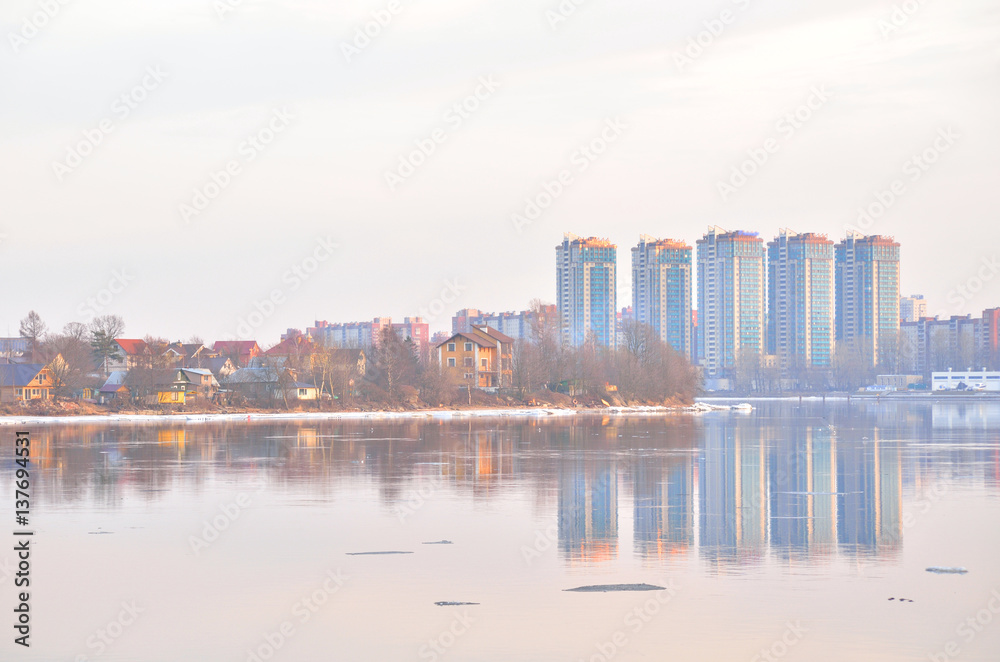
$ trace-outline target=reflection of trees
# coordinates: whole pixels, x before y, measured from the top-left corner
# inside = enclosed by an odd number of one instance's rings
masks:
[[[428,498],[447,495],[477,502],[523,493],[535,502],[538,517],[558,519],[558,548],[566,561],[592,562],[621,556],[620,523],[631,521],[634,552],[642,558],[664,560],[698,546],[698,556],[715,565],[752,563],[770,554],[788,558],[838,554],[891,558],[902,548],[901,501],[907,486],[951,480],[957,475],[996,492],[1000,486],[1000,450],[983,442],[980,405],[935,405],[935,409],[892,404],[814,405],[789,418],[787,404],[762,403],[756,415],[710,414],[700,418],[605,418],[584,416],[555,420],[372,421],[319,421],[147,426],[119,424],[41,428],[32,432],[37,504],[116,510],[137,502],[155,503],[171,490],[197,495],[209,492],[215,480],[254,489],[260,479],[279,495],[322,501],[363,485],[374,485],[387,516],[428,484],[434,489]],[[892,437],[934,441],[929,432],[938,424],[949,426],[948,445],[919,459],[905,459],[897,442],[885,439],[879,428],[892,430]],[[954,443],[965,438],[981,443],[965,446]]]

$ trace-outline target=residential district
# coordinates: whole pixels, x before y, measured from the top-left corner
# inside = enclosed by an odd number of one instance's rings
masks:
[[[467,308],[454,313],[451,332],[432,333],[422,317],[349,322],[318,321],[304,329],[289,328],[277,344],[265,348],[252,338],[179,342],[154,337],[124,338],[124,320],[111,314],[67,326],[54,334],[33,310],[22,321],[18,338],[0,338],[0,403],[24,407],[55,401],[82,402],[114,409],[131,406],[181,408],[192,406],[343,407],[526,403],[663,403],[687,401],[699,393],[958,392],[1000,391],[1000,307],[985,310],[979,315],[928,316],[928,302],[920,295],[900,295],[900,244],[889,237],[850,232],[837,243],[820,234],[783,230],[767,244],[757,233],[710,227],[694,248],[682,241],[642,235],[631,251],[632,305],[618,307],[617,246],[606,239],[566,234],[556,250],[556,304],[534,301],[526,311],[493,313]],[[984,263],[981,273],[953,289],[949,303],[964,303],[990,280],[997,269]]]

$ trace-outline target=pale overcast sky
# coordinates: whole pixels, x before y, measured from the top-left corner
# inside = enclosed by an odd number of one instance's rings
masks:
[[[756,0],[697,2],[686,0],[587,0],[557,23],[560,0],[368,0],[353,2],[291,0],[5,0],[0,7],[0,173],[5,191],[0,219],[0,334],[17,335],[18,320],[35,308],[54,330],[104,311],[124,316],[127,336],[203,337],[208,342],[230,335],[275,290],[280,304],[251,331],[263,343],[274,342],[285,327],[427,312],[434,330],[447,328],[456,309],[518,310],[534,298],[555,301],[554,247],[565,233],[606,236],[619,244],[619,305],[630,304],[630,248],[642,233],[694,242],[711,225],[759,231],[767,241],[783,227],[841,238],[882,190],[888,210],[861,230],[895,236],[903,245],[902,291],[927,295],[932,314],[977,313],[1000,302],[1000,243],[996,196],[1000,177],[1000,8],[994,0],[936,2]],[[565,169],[568,183],[534,222],[517,228],[511,219]],[[766,146],[773,150],[755,174],[723,195],[718,188],[754,149],[759,160]],[[398,172],[400,156],[444,138],[414,172],[390,187],[385,172]],[[347,49],[375,12],[392,19],[364,48]],[[592,161],[576,152],[603,134],[612,141]],[[211,176],[231,162],[237,173],[218,191]],[[984,279],[977,293],[957,293],[979,270]],[[217,195],[196,215],[194,190]],[[254,146],[247,138],[273,130],[273,142]],[[478,91],[464,116],[449,109]],[[781,118],[799,108],[798,128]],[[306,281],[290,270],[316,268]],[[925,151],[934,164],[910,162]],[[89,152],[77,165],[70,151]],[[329,258],[321,242],[337,243]]]

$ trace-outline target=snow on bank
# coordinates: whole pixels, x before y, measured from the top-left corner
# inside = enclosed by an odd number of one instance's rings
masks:
[[[550,417],[568,417],[580,414],[611,415],[655,415],[685,413],[700,413],[723,410],[750,411],[754,408],[748,403],[729,405],[709,404],[698,402],[691,406],[679,407],[652,406],[610,407],[603,409],[569,409],[552,407],[546,408],[518,409],[423,410],[394,412],[387,411],[355,412],[234,413],[230,414],[122,414],[67,416],[0,416],[0,426],[29,426],[91,424],[186,424],[232,422],[326,421],[401,421],[419,419],[444,421],[488,418],[535,419]]]
[[[426,410],[395,412],[380,411],[366,412],[316,412],[213,414],[178,414],[148,415],[138,414],[63,416],[0,416],[0,426],[23,426],[120,423],[137,424],[245,422],[349,420],[373,420],[384,421],[422,419],[443,420],[459,420],[473,418],[537,418],[553,416],[573,416],[579,412],[573,409],[545,408],[541,409],[483,409],[461,410]]]

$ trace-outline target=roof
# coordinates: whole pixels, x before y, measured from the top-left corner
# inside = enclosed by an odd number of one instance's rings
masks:
[[[134,386],[147,386],[159,388],[165,386],[172,386],[176,384],[180,381],[179,369],[169,368],[167,369],[159,369],[136,371],[130,371],[126,376],[125,383]]]
[[[0,364],[0,386],[8,386],[21,387],[28,386],[33,379],[46,367],[42,364]]]
[[[493,339],[503,344],[512,344],[515,340],[494,328],[487,325],[473,325],[473,331],[475,332],[484,333]]]
[[[450,337],[436,346],[439,347],[455,340],[455,339],[460,337],[464,339],[475,343],[481,346],[495,348],[497,344],[494,340],[485,334],[478,334],[462,332],[454,334]]]
[[[257,342],[253,340],[233,340],[231,341],[216,341],[213,346],[213,349],[218,352],[224,352],[235,351],[241,353],[249,353],[255,348],[259,349]]]
[[[144,340],[138,339],[116,339],[116,341],[120,347],[124,350],[127,355],[137,355],[142,353],[146,348],[146,344]]]
[[[125,371],[115,371],[110,373],[109,377],[101,387],[100,386],[99,392],[104,393],[115,393],[123,387],[127,374]]]
[[[305,336],[297,336],[285,339],[266,351],[265,354],[271,356],[282,356],[295,355],[312,352],[315,348],[315,346],[311,339]]]

